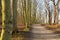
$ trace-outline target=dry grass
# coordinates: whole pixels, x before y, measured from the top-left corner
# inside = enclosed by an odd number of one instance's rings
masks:
[[[57,23],[56,25],[46,25],[46,27],[54,29],[58,28],[58,27]]]
[[[46,28],[53,29],[55,31],[60,31],[60,24],[55,24],[57,25],[46,25]]]

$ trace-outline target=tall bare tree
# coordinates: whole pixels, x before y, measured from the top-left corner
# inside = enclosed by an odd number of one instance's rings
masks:
[[[2,0],[2,28],[1,39],[0,40],[11,40],[12,34],[11,36],[12,32],[12,23],[11,14],[10,1],[11,0]]]
[[[53,3],[54,1],[54,9],[55,7],[54,16],[54,24],[58,24],[58,0],[54,0]]]
[[[36,13],[37,5],[37,1],[36,0],[32,0],[32,12],[33,10],[32,15],[32,19],[31,19],[33,24],[37,23],[36,22]]]

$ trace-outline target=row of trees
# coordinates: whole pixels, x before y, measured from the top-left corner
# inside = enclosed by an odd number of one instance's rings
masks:
[[[17,25],[19,25],[23,24],[27,27],[26,28],[30,27],[31,24],[36,23],[36,8],[37,4],[36,6],[36,0],[18,0],[17,5],[17,13],[18,11],[17,16]]]
[[[11,34],[12,34],[12,31],[13,29],[16,30],[17,29],[17,25],[21,25],[21,24],[24,24],[26,27],[25,28],[27,28],[30,27],[30,25],[32,25],[32,24],[36,24],[36,23],[43,24],[44,23],[44,24],[53,24],[54,23],[54,24],[57,24],[59,21],[58,21],[59,19],[58,19],[58,11],[59,11],[59,8],[58,5],[59,5],[59,1],[57,2],[57,4],[55,3],[55,1],[53,0],[52,1],[49,1],[52,2],[53,6],[52,5],[49,6],[49,2],[47,2],[46,0],[44,0],[41,2],[40,0],[2,0],[2,1],[0,1],[0,3],[2,3],[2,33],[1,33],[1,40],[12,40],[10,39],[12,35]],[[0,4],[0,11],[1,11],[1,4]],[[51,9],[51,7],[54,8],[54,10]],[[54,22],[52,23],[52,21]],[[54,11],[52,12],[52,11]],[[52,16],[52,15],[54,15]],[[14,24],[12,25],[12,24]],[[8,35],[6,36],[6,35]],[[51,4],[51,3],[50,3]],[[1,13],[1,12],[0,12]],[[8,38],[9,37],[9,38]]]
[[[52,1],[51,0],[48,0],[48,1],[47,0],[43,0],[43,1],[39,2],[39,0],[37,0],[38,1],[38,4],[37,4],[38,7],[37,8],[39,8],[36,14],[37,14],[37,19],[36,20],[42,24],[43,22],[44,24],[58,24],[60,19],[59,18],[60,15],[59,15],[59,6],[60,4],[59,3],[60,1],[59,0],[52,0]],[[39,18],[39,17],[41,17]],[[39,5],[40,5],[40,6]],[[40,16],[39,16],[40,15]],[[37,20],[38,19],[38,20]]]
[[[36,0],[34,1],[33,0],[19,0],[17,1],[17,0],[2,0],[2,1],[0,1],[2,3],[2,33],[1,33],[1,37],[0,40],[11,40],[11,37],[12,37],[12,31],[13,31],[13,29],[16,30],[17,29],[18,22],[20,22],[21,23],[21,21],[22,21],[23,24],[25,24],[26,28],[29,27],[31,25],[31,23],[35,23],[35,19],[36,19],[36,9],[35,9],[36,7],[35,7],[36,5],[34,5],[34,3],[36,3]],[[32,15],[31,15],[31,10],[32,10]],[[21,4],[18,6],[18,4]],[[18,21],[20,19],[21,21]],[[20,18],[21,16],[22,18]],[[21,2],[21,3],[18,2]],[[18,8],[18,7],[20,7]],[[32,18],[32,17],[34,17]],[[12,20],[14,20],[12,21]],[[12,24],[14,24],[12,25]],[[33,4],[32,4],[33,3]],[[18,10],[19,9],[19,10]],[[19,15],[20,14],[20,15]],[[18,17],[19,17],[19,18]],[[34,18],[34,19],[33,19]],[[21,19],[22,19],[22,20]],[[33,21],[34,21],[34,22]],[[13,28],[14,27],[14,28]]]
[[[40,0],[30,0],[30,1],[26,0],[25,1],[23,0],[18,1],[21,2],[21,4],[20,3],[16,5],[19,5],[19,8],[18,8],[19,11],[18,11],[18,15],[20,14],[20,16],[21,17],[20,20],[23,20],[23,22],[21,21],[22,23],[26,24],[27,26],[28,24],[35,24],[35,23],[39,23],[39,24],[58,24],[60,19],[59,19],[58,13],[59,14],[59,7],[58,6],[59,6],[59,1],[58,0],[57,1],[56,0],[55,1],[53,0],[52,1],[46,1],[46,0],[40,1]],[[19,19],[19,16],[18,16],[18,19]],[[19,21],[18,22],[20,23]],[[19,4],[20,4],[20,5]],[[31,23],[30,22],[31,22]]]

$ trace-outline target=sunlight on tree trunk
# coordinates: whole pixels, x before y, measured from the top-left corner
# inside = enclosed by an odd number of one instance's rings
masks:
[[[3,27],[4,29],[4,25],[5,15],[4,10],[5,12],[5,1],[4,0],[0,1],[2,2],[2,30],[0,40],[4,39],[3,38],[4,30]]]
[[[16,0],[11,1],[13,2],[13,28],[14,26],[13,30],[16,30],[17,28],[17,19],[16,21],[17,17],[17,0]]]
[[[9,0],[2,0],[2,31],[1,36],[1,40],[11,40],[12,34],[11,36],[12,32],[12,23],[11,14],[10,1],[11,0],[7,1]]]

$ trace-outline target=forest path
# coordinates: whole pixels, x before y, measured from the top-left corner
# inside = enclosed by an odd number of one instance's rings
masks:
[[[21,39],[26,40],[60,40],[60,34],[58,34],[54,33],[54,31],[46,29],[45,26],[41,26],[40,24],[35,24],[30,27],[32,27],[30,31],[31,32],[23,32],[22,36],[23,34],[23,37],[22,38],[18,36],[18,37],[13,40],[23,40]]]

